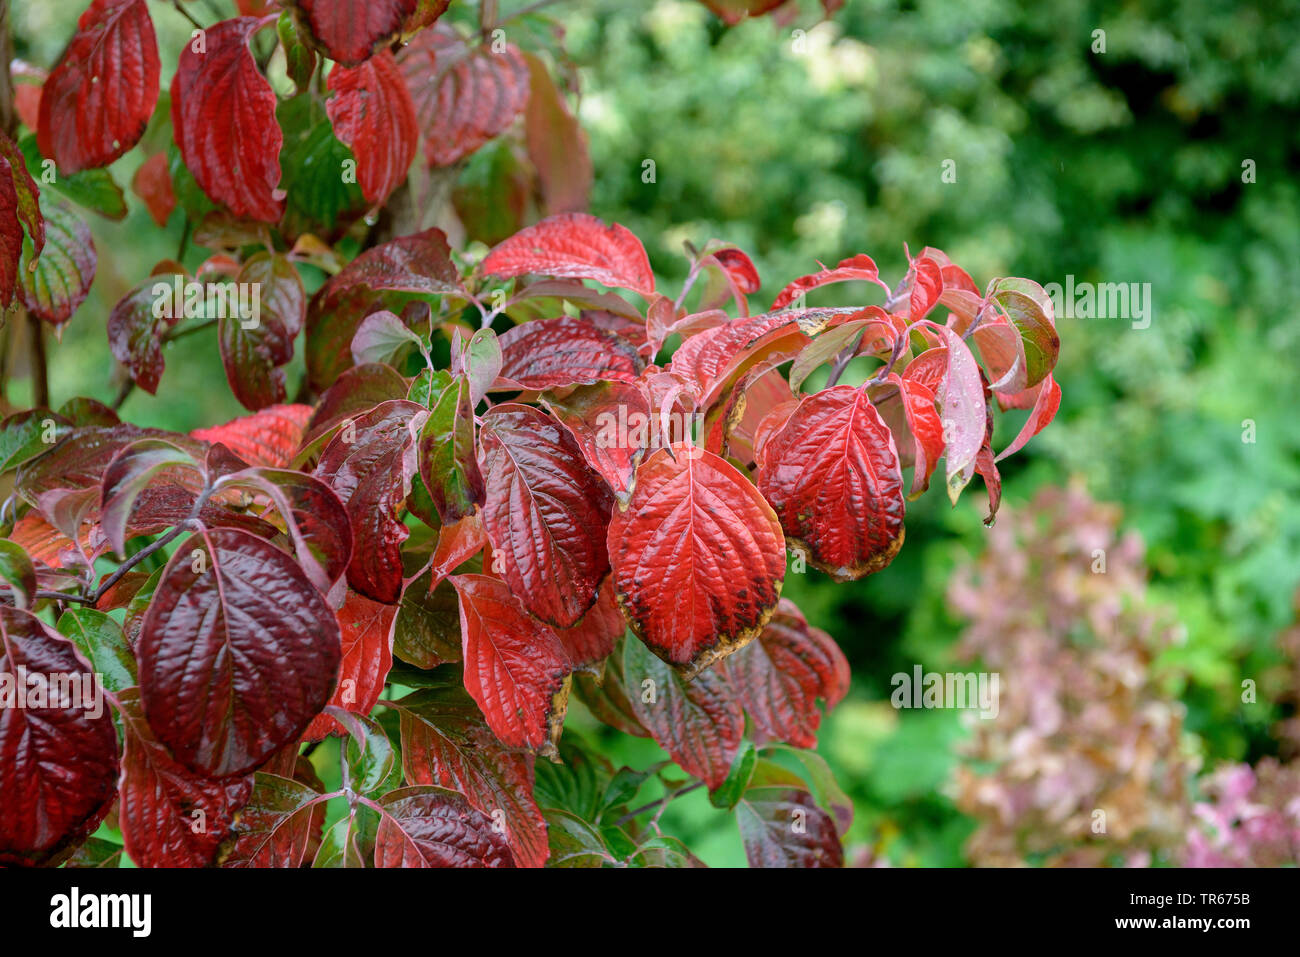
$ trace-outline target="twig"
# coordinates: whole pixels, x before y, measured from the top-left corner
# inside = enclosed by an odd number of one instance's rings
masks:
[[[36,316],[29,313],[28,315],[31,338],[31,355],[33,382],[33,405],[37,407],[48,407],[50,400],[48,378],[47,356],[44,338],[44,329],[42,321]]]
[[[196,29],[203,30],[204,28],[201,23],[194,18],[190,13],[181,6],[180,0],[172,0],[172,4],[176,10],[192,24]]]
[[[705,782],[698,781],[690,785],[667,794],[660,798],[625,814],[616,821],[614,825],[620,827],[646,812],[666,804],[676,798],[696,790],[704,786]]]

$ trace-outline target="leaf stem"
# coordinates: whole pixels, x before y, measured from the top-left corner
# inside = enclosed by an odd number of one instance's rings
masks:
[[[705,786],[705,781],[698,781],[685,787],[668,793],[656,800],[647,803],[623,815],[615,822],[615,826],[620,827],[644,813],[666,805],[676,798],[682,796]]]

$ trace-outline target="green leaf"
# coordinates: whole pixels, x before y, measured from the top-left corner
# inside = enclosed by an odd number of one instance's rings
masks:
[[[71,431],[71,425],[64,417],[45,409],[39,408],[13,414],[0,423],[0,474],[15,469],[49,450]]]
[[[546,866],[557,868],[600,868],[613,859],[600,833],[595,827],[569,811],[549,807],[543,811],[547,826],[550,856]]]
[[[97,259],[93,238],[85,221],[64,204],[41,202],[41,211],[45,221],[46,243],[37,257],[30,237],[24,240],[22,262],[20,272],[22,300],[29,311],[44,321],[57,326],[67,321],[85,300],[95,275]]]
[[[729,810],[735,807],[742,797],[752,778],[758,761],[758,754],[753,744],[745,740],[736,754],[726,778],[719,787],[710,792],[709,799],[713,806],[723,809]]]
[[[29,134],[19,143],[29,170],[42,189],[47,186],[78,205],[88,209],[114,221],[124,219],[127,213],[127,207],[123,191],[116,183],[107,169],[101,168],[83,170],[71,175],[56,173],[52,161],[48,167],[43,167],[44,161],[37,146],[35,134]]]
[[[402,772],[397,753],[387,735],[375,719],[331,706],[324,711],[346,728],[350,736],[344,750],[344,783],[356,792],[367,795],[382,794],[402,785]]]
[[[8,584],[13,592],[16,606],[20,609],[28,609],[34,601],[38,585],[34,566],[26,551],[18,544],[8,539],[0,539],[0,580]]]
[[[292,234],[307,232],[332,233],[348,214],[358,214],[365,209],[365,201],[357,182],[343,182],[344,163],[355,160],[351,151],[337,139],[323,111],[316,107],[311,96],[296,97],[280,105],[276,114],[285,138],[280,157],[282,173],[280,188],[287,192],[285,219],[286,229]]]
[[[91,664],[93,671],[102,677],[104,687],[114,694],[138,684],[136,661],[121,626],[106,613],[87,607],[74,607],[64,612],[57,622],[56,630],[72,641]]]

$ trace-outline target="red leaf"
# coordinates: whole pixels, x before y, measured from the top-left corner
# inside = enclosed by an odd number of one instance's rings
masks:
[[[106,166],[132,148],[143,134],[158,98],[160,66],[156,38],[145,0],[95,0],[79,19],[78,29],[60,61],[43,86],[38,124],[38,141],[41,154],[55,161],[61,173],[69,176],[83,169]]]
[[[532,390],[543,390],[567,386],[596,383],[603,380],[629,382],[635,381],[645,366],[635,347],[622,337],[602,329],[587,319],[570,316],[529,321],[513,327],[500,336],[503,363],[499,376],[502,386]]]
[[[368,716],[381,695],[392,663],[392,645],[397,606],[375,602],[349,589],[343,604],[337,613],[341,637],[342,658],[338,683],[328,703],[354,713]],[[314,719],[303,736],[310,740],[317,740],[331,733],[343,733],[344,729],[329,714],[321,714]]]
[[[737,24],[747,17],[756,17],[767,13],[782,5],[787,0],[702,0],[708,8],[729,25]]]
[[[370,363],[346,369],[324,393],[307,423],[300,445],[304,447],[314,445],[340,423],[359,414],[370,410],[385,401],[403,398],[408,394],[408,381],[390,366],[380,363]]]
[[[823,268],[819,272],[796,279],[784,288],[772,304],[772,311],[784,308],[800,296],[818,287],[833,283],[855,280],[862,280],[875,283],[889,292],[887,284],[880,280],[878,270],[873,260],[865,254],[861,254],[844,260],[832,269]]]
[[[497,832],[493,819],[474,808],[457,792],[437,787],[417,786],[394,790],[383,796],[378,803],[383,811],[376,835],[375,867],[514,867],[514,859],[504,836]]]
[[[57,864],[97,827],[112,802],[117,770],[118,747],[112,717],[99,698],[100,714],[94,714],[94,700],[72,699],[67,706],[59,706],[59,687],[52,683],[64,676],[78,676],[78,686],[91,679],[91,670],[72,644],[28,612],[0,605],[0,671],[5,689],[0,695],[0,865]],[[32,679],[43,676],[47,683],[38,701]]]
[[[163,151],[155,154],[141,164],[132,180],[132,189],[144,201],[152,219],[161,228],[165,227],[168,220],[176,205],[176,200],[171,179],[167,154]]]
[[[686,772],[703,780],[711,790],[719,787],[726,778],[744,734],[745,722],[741,706],[724,674],[717,670],[704,670],[688,682],[674,669],[654,655],[640,642],[630,639],[624,643],[623,679],[631,690],[629,701],[640,723]]]
[[[1043,430],[1054,418],[1059,409],[1061,398],[1061,389],[1050,373],[1042,382],[1018,396],[1009,397],[1006,403],[1008,407],[1022,407],[1027,400],[1033,402],[1030,414],[1020,432],[1012,443],[993,460],[1000,461],[1022,448],[1034,436]]]
[[[306,309],[306,296],[296,268],[282,255],[259,252],[245,262],[236,280],[243,288],[258,289],[258,297],[248,319],[230,310],[218,319],[218,335],[222,362],[228,383],[241,404],[253,411],[284,402],[286,395],[284,366],[292,360],[295,340],[302,327]]]
[[[385,292],[440,296],[462,292],[457,270],[450,257],[450,248],[441,229],[429,230],[395,239],[365,251],[325,284],[311,300],[307,322],[306,358],[311,385],[320,391],[328,387],[353,363],[351,342],[364,316],[383,307]]]
[[[416,440],[428,411],[414,403],[395,399],[379,405],[336,434],[322,454],[315,473],[335,491],[347,509],[352,524],[354,541],[353,558],[348,570],[348,584],[368,598],[393,605],[400,599],[403,576],[400,547],[410,534],[399,514],[409,492],[416,467]]]
[[[822,719],[816,701],[823,698],[827,711],[843,698],[849,687],[849,665],[838,645],[823,631],[810,627],[799,609],[787,599],[782,599],[776,612],[758,640],[752,642],[727,660],[727,671],[746,711],[763,738],[786,742],[800,748],[817,748],[816,731]]]
[[[347,67],[356,67],[398,37],[406,20],[417,12],[418,0],[287,0],[287,5],[298,8],[300,21],[305,26],[315,44],[325,55]]]
[[[482,710],[489,726],[504,745],[552,753],[563,720],[567,699],[566,677],[570,669],[566,653],[551,629],[529,617],[503,581],[482,575],[460,575],[449,578],[459,594],[465,688]]]
[[[555,633],[564,647],[574,668],[584,668],[600,662],[611,654],[626,629],[626,624],[613,593],[613,577],[608,575],[599,590],[597,600],[578,623],[569,628],[556,629]]]
[[[949,498],[954,503],[974,473],[975,460],[984,442],[987,422],[987,407],[980,369],[964,340],[950,328],[927,321],[927,325],[943,338],[947,353],[947,368],[936,394],[941,409],[946,449],[946,475]]]
[[[507,838],[518,866],[541,867],[549,856],[546,824],[533,796],[535,757],[530,753],[505,749],[485,723],[482,713],[461,686],[444,685],[416,692],[398,702],[403,768],[406,780],[414,784],[446,787],[462,793],[475,808],[491,816],[504,818]]]
[[[910,318],[914,321],[924,318],[937,303],[944,288],[944,281],[940,267],[934,260],[923,257],[913,263],[915,274],[909,300]]]
[[[351,148],[356,159],[358,183],[367,202],[380,205],[406,177],[418,147],[418,132],[414,107],[404,81],[391,52],[384,50],[355,68],[337,66],[329,73],[327,88],[335,94],[327,101],[326,110],[337,138]]]
[[[912,463],[914,470],[910,493],[914,497],[928,489],[931,476],[938,460],[944,454],[944,439],[942,422],[935,406],[934,393],[929,387],[911,378],[891,373],[888,380],[899,388],[898,396],[904,412],[907,428],[912,444]],[[899,447],[900,457],[903,450]]]
[[[485,143],[502,133],[525,108],[529,97],[529,69],[518,49],[513,44],[505,44],[499,53],[484,45],[470,49],[455,28],[441,24],[419,34],[402,50],[398,60],[414,105],[428,163],[432,166],[450,166],[479,149]]]
[[[594,175],[585,132],[572,113],[543,62],[532,53],[523,53],[531,77],[525,117],[525,138],[529,157],[536,169],[545,210],[549,214],[583,211],[587,208]]]
[[[259,72],[248,45],[252,34],[260,27],[260,20],[250,17],[239,17],[217,23],[206,30],[204,52],[196,52],[194,40],[183,49],[171,89],[173,129],[182,158],[204,192],[217,203],[226,205],[235,216],[276,223],[283,212],[283,198],[276,195],[281,176],[279,155],[284,139],[275,115],[277,99],[268,81]]]
[[[156,275],[139,284],[116,303],[110,312],[107,322],[107,334],[112,354],[117,361],[124,364],[136,385],[150,394],[155,394],[165,367],[161,344],[163,335],[182,318],[178,315],[166,315],[173,310],[161,310],[164,315],[157,315],[155,308],[160,293],[169,294],[173,288],[173,279],[163,275]]]
[[[301,442],[307,422],[313,412],[310,406],[295,404],[273,406],[217,426],[194,430],[189,434],[192,438],[211,443],[222,443],[251,465],[274,468],[284,468],[288,466]]]
[[[587,465],[574,439],[557,421],[532,407],[506,403],[485,414],[480,440],[486,475],[486,499],[483,509],[484,523],[503,577],[531,614],[556,627],[570,627],[577,623],[592,605],[610,564],[603,539],[611,505],[609,492]]]
[[[725,247],[712,252],[713,256],[742,294],[749,295],[757,292],[762,283],[756,268],[748,255],[737,247]]]
[[[650,409],[647,393],[639,383],[603,381],[589,386],[577,388],[561,399],[549,398],[546,405],[555,417],[568,429],[580,448],[587,462],[609,485],[620,500],[625,500],[631,489],[634,470],[643,457],[646,445],[635,432],[635,423],[641,423],[643,434],[649,422]]]
[[[0,308],[8,308],[19,285],[19,265],[24,253],[24,226],[33,243],[33,255],[40,255],[45,241],[44,221],[39,205],[39,191],[26,166],[23,154],[4,132],[0,130]]]
[[[231,832],[235,815],[253,793],[252,775],[215,780],[182,767],[172,759],[144,717],[139,690],[132,688],[119,694],[125,744],[120,785],[119,819],[127,853],[138,867],[204,867],[213,864],[219,847]]]
[[[755,488],[735,468],[715,454],[682,444],[656,451],[637,469],[635,489],[629,502],[614,512],[607,537],[617,598],[635,633],[658,655],[693,675],[758,635],[775,608],[785,572],[784,538],[774,513]]]
[[[594,280],[606,286],[626,288],[648,297],[654,292],[655,280],[644,248],[639,240],[623,226],[616,224],[607,225],[595,217],[580,212],[553,216],[525,229],[496,246],[482,262],[482,271],[487,275],[508,278],[529,274],[539,274],[568,278]]]
[[[145,618],[137,647],[142,700],[151,728],[182,765],[212,776],[227,776],[253,770],[283,745],[297,739],[325,705],[334,686],[340,658],[339,627],[330,608],[291,558],[275,546],[240,529],[218,528],[199,533],[179,548],[164,571]]]
[[[900,465],[892,434],[862,388],[839,385],[803,399],[783,429],[766,442],[757,485],[775,510],[788,537],[804,550],[813,564],[839,581],[856,579],[887,566],[902,545],[905,507]]]

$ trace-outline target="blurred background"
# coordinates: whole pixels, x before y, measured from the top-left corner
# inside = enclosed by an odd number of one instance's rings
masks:
[[[985,492],[976,480],[954,510],[939,489],[908,505],[907,542],[891,567],[865,581],[837,586],[814,570],[788,576],[785,594],[841,643],[853,666],[853,692],[824,722],[819,750],[856,806],[849,853],[859,865],[1295,864],[1300,853],[1300,632],[1295,628],[1300,567],[1300,179],[1300,2],[1165,0],[1145,3],[849,0],[825,23],[815,1],[728,28],[696,0],[640,2],[556,2],[546,12],[560,21],[595,171],[591,211],[635,231],[670,289],[687,274],[681,243],[724,238],[752,254],[765,284],[751,302],[760,309],[791,279],[859,252],[871,254],[892,284],[905,270],[904,248],[941,247],[982,285],[995,276],[1020,275],[1042,283],[1151,283],[1151,322],[1060,316],[1062,406],[1054,424],[1001,466],[1006,493],[996,526],[984,528]],[[175,254],[180,218],[161,234],[134,197],[125,222],[92,224],[102,253],[96,285],[50,361],[53,403],[79,393],[110,401],[118,387],[102,324],[111,305],[161,259]],[[199,335],[173,344],[158,397],[133,392],[122,413],[137,423],[185,430],[239,415],[211,343]],[[998,671],[1002,708],[992,721],[953,710],[895,710],[890,677],[919,665],[927,671]],[[744,863],[734,823],[697,792],[671,804],[662,822],[709,864]],[[46,68],[53,64],[85,0],[43,0],[13,10],[16,55]],[[611,733],[600,746],[641,767],[662,757],[655,744]],[[160,42],[179,46],[190,25],[157,6]],[[863,287],[851,283],[817,292],[817,305],[863,301]],[[995,449],[1010,443],[1024,415],[1012,412],[999,427]],[[137,150],[116,178],[128,184]],[[22,403],[21,365],[10,398]]]

